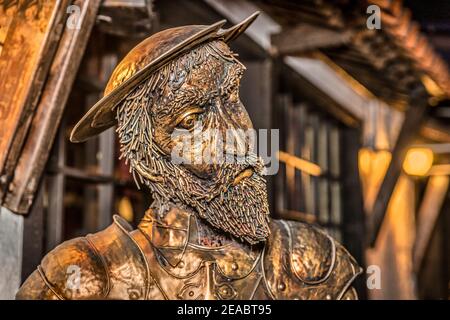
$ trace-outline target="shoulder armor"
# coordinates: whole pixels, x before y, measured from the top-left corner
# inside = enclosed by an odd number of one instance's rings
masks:
[[[86,299],[90,297],[102,296],[107,289],[108,278],[101,260],[86,238],[80,237],[64,242],[48,253],[42,260],[37,269],[37,273],[48,289],[59,299]],[[24,285],[22,290],[27,290],[26,282]]]
[[[98,258],[95,253],[91,248],[85,238],[75,238],[59,245],[51,251],[42,259],[41,263],[33,273],[28,277],[19,290],[16,295],[16,299],[57,299],[61,300],[68,299],[85,299],[89,297],[101,295],[105,288],[105,283],[107,283],[107,277]],[[91,282],[89,286],[85,286],[82,284]]]
[[[362,271],[352,256],[338,243],[323,231],[310,225],[298,222],[282,220],[271,220],[271,235],[266,247],[263,261],[266,286],[271,296],[275,299],[341,299],[353,281]]]
[[[144,298],[148,276],[148,267],[140,249],[129,234],[131,228],[121,217],[115,216],[114,223],[104,230],[97,233],[74,239],[65,242],[55,248],[44,257],[37,271],[45,284],[58,299],[125,299],[129,298],[134,299]],[[28,278],[19,292],[27,291]],[[28,288],[32,290],[31,283]]]

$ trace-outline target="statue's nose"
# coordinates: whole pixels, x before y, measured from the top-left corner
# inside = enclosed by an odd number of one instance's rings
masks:
[[[220,128],[224,141],[225,153],[230,155],[239,156],[244,156],[249,152],[251,143],[252,143],[253,127],[246,111],[241,102],[239,104],[231,106],[219,106],[218,110],[220,114],[219,117],[221,119],[220,124]]]

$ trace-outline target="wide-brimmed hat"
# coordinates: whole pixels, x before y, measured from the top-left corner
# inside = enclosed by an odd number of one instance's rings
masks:
[[[202,44],[215,40],[221,40],[225,42],[229,42],[238,37],[258,16],[259,12],[256,12],[240,23],[228,29],[221,29],[227,20],[219,21],[211,25],[194,25],[172,28],[157,33],[144,40],[128,53],[115,69],[106,87],[103,98],[92,107],[73,128],[70,138],[71,142],[82,142],[96,135],[113,126],[117,123],[113,109],[138,85],[147,79],[155,72],[170,61]]]

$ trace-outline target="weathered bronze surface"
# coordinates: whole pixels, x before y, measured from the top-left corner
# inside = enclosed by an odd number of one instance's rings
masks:
[[[16,213],[25,214],[29,212],[43,171],[46,165],[49,153],[54,139],[74,80],[95,21],[101,0],[76,1],[72,4],[79,6],[85,14],[79,20],[80,29],[65,28],[58,43],[56,52],[49,69],[49,74],[44,83],[29,130],[13,172],[12,177],[1,205]],[[59,10],[66,11],[66,6],[62,5]],[[5,121],[12,123],[7,117]],[[48,59],[48,54],[43,56]]]
[[[137,184],[148,186],[155,201],[135,231],[122,218],[115,216],[113,224],[101,232],[65,242],[49,253],[38,268],[26,281],[17,294],[18,299],[322,299],[356,299],[356,294],[350,284],[361,271],[356,262],[343,247],[319,229],[299,222],[270,219],[262,161],[248,149],[249,141],[240,135],[235,135],[236,143],[244,148],[216,148],[217,139],[212,138],[193,145],[181,156],[182,162],[175,162],[171,156],[174,148],[183,143],[181,137],[199,128],[203,132],[211,128],[224,135],[228,129],[252,129],[252,124],[239,97],[239,81],[245,69],[225,43],[241,34],[256,16],[252,16],[241,24],[227,30],[219,30],[221,23],[210,26],[189,26],[166,30],[152,36],[133,49],[115,70],[106,89],[105,96],[79,123],[72,134],[73,141],[82,141],[116,123],[122,153]],[[202,150],[209,150],[242,158],[239,163],[195,161]],[[79,270],[77,280],[70,270]]]
[[[71,2],[67,0],[48,1],[38,0],[36,1],[0,1],[0,124],[0,204],[4,206],[3,199],[10,189],[14,189],[15,185],[11,183],[16,165],[22,153],[22,148],[26,140],[46,77],[49,71],[52,57],[56,50],[64,25],[65,9]],[[24,184],[32,184],[35,182],[24,179]]]

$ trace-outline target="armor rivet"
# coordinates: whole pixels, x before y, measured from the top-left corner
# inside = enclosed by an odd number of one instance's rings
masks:
[[[235,262],[233,262],[231,267],[233,271],[234,269],[234,271],[238,270],[238,264]]]
[[[178,265],[178,268],[183,268],[185,265],[183,261],[180,261]]]
[[[326,298],[327,300],[331,300],[331,296],[328,294],[327,293]]]
[[[189,295],[191,298],[194,294],[194,292],[192,291],[191,292],[190,290]]]
[[[284,291],[286,287],[284,283],[282,282],[278,284],[278,290],[280,291]]]

